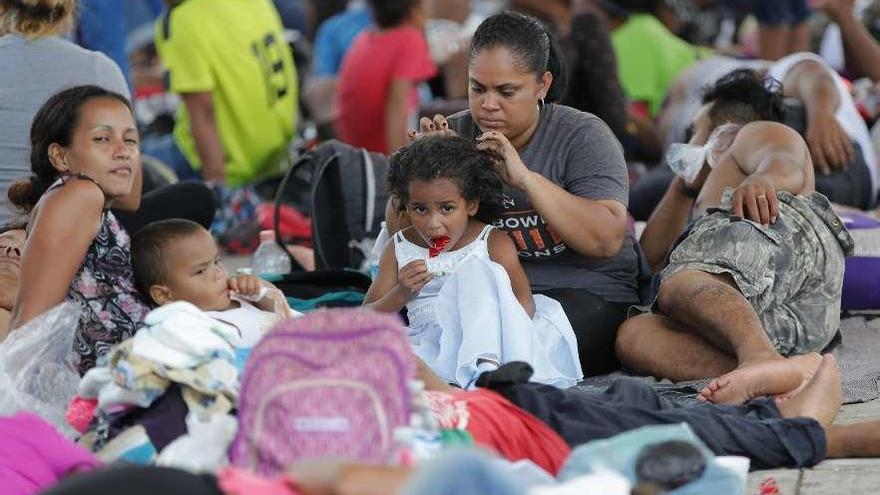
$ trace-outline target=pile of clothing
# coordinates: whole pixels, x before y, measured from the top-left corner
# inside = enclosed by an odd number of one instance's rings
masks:
[[[106,461],[122,458],[134,462],[149,464],[170,443],[188,432],[187,422],[192,423],[193,417],[203,422],[210,422],[213,416],[227,416],[233,410],[239,391],[239,377],[250,348],[236,348],[233,344],[240,336],[236,328],[211,318],[189,303],[177,302],[154,310],[146,316],[145,326],[132,338],[115,347],[107,356],[106,365],[94,368],[85,374],[79,385],[76,398],[71,402],[67,416],[72,426],[85,434],[80,443],[88,446]]]

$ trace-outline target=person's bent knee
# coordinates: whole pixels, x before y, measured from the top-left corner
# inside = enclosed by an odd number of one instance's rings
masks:
[[[657,305],[662,314],[673,315],[681,311],[687,311],[691,308],[695,298],[706,292],[715,295],[726,295],[731,294],[730,290],[739,292],[732,276],[728,273],[714,274],[695,269],[683,269],[663,279],[659,287],[657,295]]]
[[[656,303],[661,312],[665,314],[671,314],[675,312],[676,305],[680,303],[682,299],[687,297],[687,292],[691,289],[687,283],[689,270],[685,270],[674,274],[668,277],[664,277],[658,289]]]
[[[627,320],[619,327],[615,344],[615,352],[619,361],[624,365],[630,368],[638,368],[637,356],[643,333],[646,329],[641,320],[650,315],[640,315]]]

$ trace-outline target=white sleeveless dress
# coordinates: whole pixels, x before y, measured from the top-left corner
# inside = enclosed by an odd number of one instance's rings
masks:
[[[583,376],[573,330],[560,304],[552,298],[534,294],[535,314],[531,319],[515,296],[506,269],[489,258],[487,239],[493,227],[487,225],[473,242],[454,251],[444,251],[429,260],[428,249],[410,243],[399,231],[393,238],[398,267],[402,267],[414,260],[425,259],[435,276],[407,306],[409,323],[409,338],[415,352],[445,381],[467,387],[478,377],[477,361],[488,360],[502,364],[513,361],[527,361],[534,369],[533,381],[565,388],[575,385]]]

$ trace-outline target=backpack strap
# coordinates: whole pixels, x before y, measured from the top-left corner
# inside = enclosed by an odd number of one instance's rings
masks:
[[[290,251],[284,245],[280,233],[280,213],[283,197],[288,184],[297,169],[310,161],[311,154],[307,153],[300,157],[289,166],[276,190],[275,197],[273,203],[273,229],[275,233],[275,242],[288,256],[292,267],[296,267],[293,271],[305,272],[305,270],[299,262],[295,259]]]
[[[375,213],[376,189],[376,180],[374,167],[372,158],[369,152],[365,149],[361,149],[363,160],[366,193],[365,202],[365,216],[364,231],[369,232],[373,230],[373,225]]]

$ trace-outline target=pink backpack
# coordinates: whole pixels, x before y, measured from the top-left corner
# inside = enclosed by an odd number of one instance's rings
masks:
[[[406,382],[414,378],[416,366],[403,324],[396,315],[387,315],[360,309],[332,309],[319,311],[280,323],[254,348],[243,375],[239,404],[239,429],[230,451],[232,463],[270,477],[296,460],[312,458],[335,458],[372,463],[385,463],[392,454],[394,428],[408,424],[411,410],[411,401]]]

